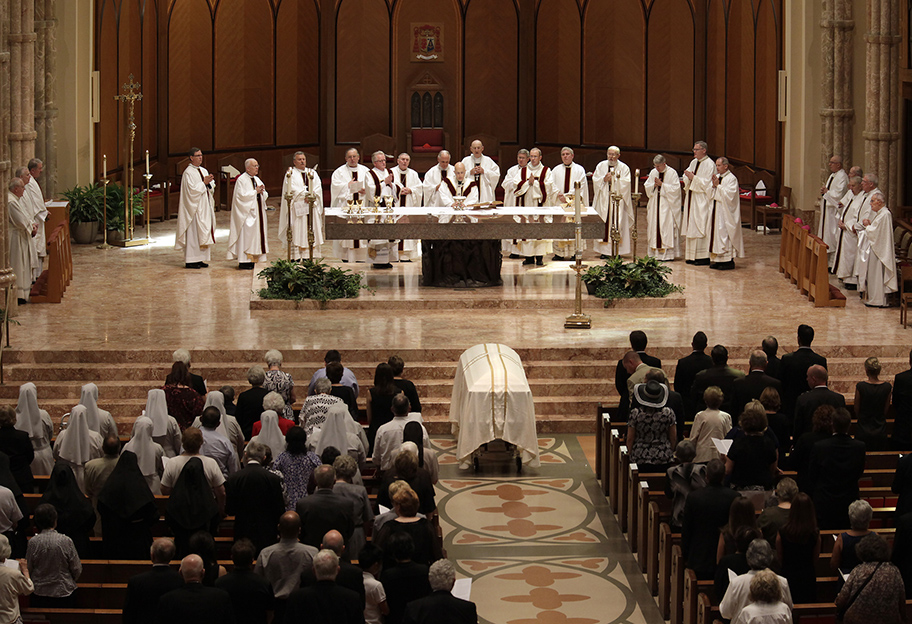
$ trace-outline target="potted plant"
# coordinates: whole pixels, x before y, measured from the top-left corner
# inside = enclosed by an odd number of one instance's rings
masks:
[[[110,184],[107,188],[107,214],[106,225],[108,232],[108,241],[122,240],[124,235],[125,201],[126,194],[123,186],[119,184]],[[132,195],[132,214],[137,217],[143,213],[143,207],[142,196],[140,192],[134,192]]]
[[[258,294],[263,299],[275,299],[298,300],[313,299],[324,303],[333,299],[357,297],[361,289],[367,289],[362,283],[362,275],[348,270],[328,266],[319,261],[304,260],[297,262],[279,259],[261,271],[258,276],[266,280],[267,287],[260,290]]]
[[[76,186],[61,193],[69,201],[69,215],[72,235],[77,244],[89,244],[94,242],[99,230],[99,223],[102,219],[102,213],[103,191],[99,185]]]

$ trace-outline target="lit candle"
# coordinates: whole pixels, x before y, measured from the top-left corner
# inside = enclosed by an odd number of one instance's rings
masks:
[[[106,177],[107,166],[106,163],[106,155],[103,155],[103,177]]]
[[[146,165],[146,173],[149,174],[150,172],[150,161],[149,152],[147,149],[145,153]]]
[[[640,170],[636,168],[635,173],[635,193],[638,193],[638,187],[640,174]]]

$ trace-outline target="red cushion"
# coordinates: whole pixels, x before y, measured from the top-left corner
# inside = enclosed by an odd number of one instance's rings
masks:
[[[412,129],[412,142],[413,148],[417,146],[439,146],[443,145],[444,133],[442,129]]]

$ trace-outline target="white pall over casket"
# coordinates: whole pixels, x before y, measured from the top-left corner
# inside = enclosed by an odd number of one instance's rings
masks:
[[[453,434],[457,436],[457,457],[463,469],[472,464],[473,453],[483,445],[497,439],[512,444],[524,465],[535,467],[540,465],[532,394],[519,355],[505,344],[476,344],[461,355],[456,371],[449,418],[452,424]]]

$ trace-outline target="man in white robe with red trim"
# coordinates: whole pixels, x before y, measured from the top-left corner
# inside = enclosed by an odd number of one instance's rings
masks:
[[[841,156],[834,155],[829,159],[828,166],[831,173],[820,191],[821,195],[820,220],[818,230],[818,236],[828,245],[828,265],[832,272],[834,266],[838,235],[840,230],[837,223],[839,216],[839,202],[846,193],[848,185],[848,175],[843,167],[843,160]]]
[[[438,153],[437,164],[426,172],[423,181],[423,190],[424,206],[429,207],[437,207],[447,205],[442,202],[440,194],[441,185],[445,177],[455,181],[454,167],[450,164],[451,156],[448,151],[443,150]]]
[[[387,167],[386,154],[382,151],[376,151],[371,156],[373,167],[369,173],[375,189],[375,198],[380,198],[380,210],[386,205],[393,206],[398,195],[398,190],[395,186],[395,179],[392,173]],[[392,262],[398,262],[398,240],[380,239],[370,239],[368,243],[368,257],[373,264],[373,268],[384,269],[393,269]],[[376,221],[376,217],[368,217],[365,222],[372,223]]]
[[[495,191],[500,178],[500,168],[492,158],[483,154],[484,146],[482,142],[476,139],[470,145],[471,154],[465,157],[462,161],[466,168],[468,179],[475,181],[479,188],[480,202],[493,202],[495,198]]]
[[[266,202],[268,195],[265,186],[258,176],[259,168],[258,162],[253,158],[245,160],[245,172],[238,177],[235,183],[233,196],[227,259],[232,260],[237,259],[239,269],[253,270],[256,262],[266,262],[268,252]]]
[[[530,208],[534,207],[551,206],[556,196],[550,169],[541,162],[542,154],[540,148],[534,148],[529,152],[530,160],[526,167],[520,168],[515,176],[515,188],[514,192],[517,206]],[[532,265],[543,266],[544,255],[550,253],[551,247],[550,240],[536,239],[521,239],[518,245],[520,255],[526,257],[522,265]],[[541,219],[537,216],[526,216],[524,222],[537,222]],[[543,221],[551,223],[552,217],[546,216]]]
[[[589,206],[589,194],[588,183],[585,169],[581,165],[574,163],[574,151],[569,147],[562,147],[561,152],[561,164],[556,166],[551,169],[553,183],[556,194],[556,204],[564,204],[575,192],[576,182],[580,182],[581,205],[584,209]],[[575,241],[571,239],[553,240],[554,255],[553,260],[571,260],[575,258]],[[569,215],[563,218],[565,222],[573,222],[573,217]],[[585,250],[585,242],[584,239],[581,243],[581,252]]]
[[[859,238],[858,266],[860,267],[858,275],[858,288],[863,294],[863,303],[869,307],[887,307],[887,294],[897,291],[898,287],[895,254],[892,216],[886,205],[884,194],[878,190],[872,193],[870,200],[871,213],[869,219],[865,219],[861,222],[865,227]]]
[[[504,207],[516,207],[516,197],[514,193],[516,189],[516,183],[519,170],[527,165],[529,161],[529,150],[523,148],[517,151],[517,164],[510,167],[507,171],[501,184],[501,186],[504,191],[504,199],[503,203]],[[522,257],[519,252],[519,243],[518,239],[503,239],[501,248],[503,252],[509,253],[509,259],[518,259]],[[513,217],[517,222],[521,222],[520,217]]]
[[[36,235],[29,238],[29,243],[31,254],[31,264],[32,268],[31,277],[32,282],[36,281],[40,276],[43,269],[43,263],[42,259],[39,255],[37,243],[38,234],[44,227],[44,221],[33,217],[42,210],[47,212],[39,189],[40,204],[29,192],[29,188],[32,184],[36,184],[31,176],[30,170],[26,167],[21,167],[15,170],[15,176],[23,182],[25,191],[19,202],[36,225]]]
[[[301,150],[293,155],[293,166],[290,170],[290,175],[284,176],[283,181],[278,231],[279,241],[284,250],[287,245],[287,234],[289,223],[289,209],[287,195],[291,194],[292,259],[309,258],[308,222],[310,213],[309,199],[313,200],[313,218],[314,254],[318,257],[320,248],[324,241],[323,232],[323,196],[322,183],[317,171],[307,167],[306,155]]]
[[[346,153],[345,158],[346,162],[334,171],[331,178],[331,206],[345,208],[349,200],[358,202],[363,200],[365,207],[372,205],[375,188],[368,168],[360,163],[360,155],[358,149],[350,148]],[[364,240],[333,240],[333,255],[338,257],[344,262],[364,262],[368,261],[367,250],[368,241]]]
[[[694,158],[684,172],[684,198],[682,231],[685,237],[685,260],[687,264],[706,266],[710,264],[709,232],[710,201],[713,193],[712,180],[716,173],[714,161],[707,156],[708,147],[705,141],[696,141],[693,147]]]
[[[190,148],[189,153],[190,163],[182,174],[178,212],[178,222],[174,249],[184,251],[186,268],[197,269],[206,268],[211,258],[211,248],[215,243],[214,223],[215,219],[214,200],[215,176],[202,166],[203,154],[199,148]]]
[[[859,217],[863,203],[867,198],[862,188],[862,179],[857,176],[850,176],[848,190],[840,201],[841,208],[837,223],[839,230],[834,265],[837,278],[842,281],[847,290],[857,290],[857,277],[854,272],[858,246],[858,235],[864,228]]]
[[[676,171],[668,165],[664,156],[660,154],[654,157],[654,167],[650,172],[645,184],[645,191],[648,198],[647,211],[647,255],[663,261],[674,261],[676,252],[680,225],[681,188],[680,179]]]
[[[452,208],[456,207],[463,208],[479,203],[479,188],[476,182],[468,177],[464,164],[460,162],[454,166],[454,179],[443,178],[439,192],[439,197],[442,207]],[[451,215],[439,215],[438,219],[439,223],[446,223],[453,220]]]
[[[738,181],[735,175],[729,171],[729,162],[727,158],[721,157],[716,160],[717,175],[712,178],[713,193],[710,203],[709,241],[710,249],[710,268],[721,270],[734,270],[734,257],[744,257],[740,218],[740,198]]]
[[[614,145],[607,149],[607,159],[599,163],[593,175],[594,200],[593,206],[605,223],[605,233],[602,239],[594,242],[593,249],[606,260],[612,253],[611,236],[612,229],[616,225],[619,236],[618,255],[625,255],[631,253],[631,242],[630,233],[632,221],[631,182],[631,173],[629,167],[619,159],[620,149]],[[615,218],[615,206],[611,196],[618,192],[621,197]]]
[[[31,240],[36,236],[37,226],[34,222],[32,213],[24,200],[25,190],[25,185],[20,178],[15,177],[9,182],[7,197],[9,260],[15,276],[15,290],[19,304],[25,304],[29,298],[32,284],[32,245]]]
[[[37,179],[43,174],[43,162],[37,158],[33,158],[28,161],[27,166],[29,174],[29,179],[26,183],[25,197],[29,199],[34,214],[33,219],[37,226],[36,236],[32,239],[39,260],[36,269],[35,279],[40,275],[43,264],[43,260],[47,255],[47,247],[45,223],[49,215],[42,190]]]
[[[397,166],[392,170],[394,181],[393,185],[398,205],[402,207],[421,207],[423,203],[423,184],[417,172],[410,168],[410,154],[403,152],[397,158]],[[399,262],[409,262],[419,259],[421,254],[420,241],[413,239],[408,239],[400,241]]]

